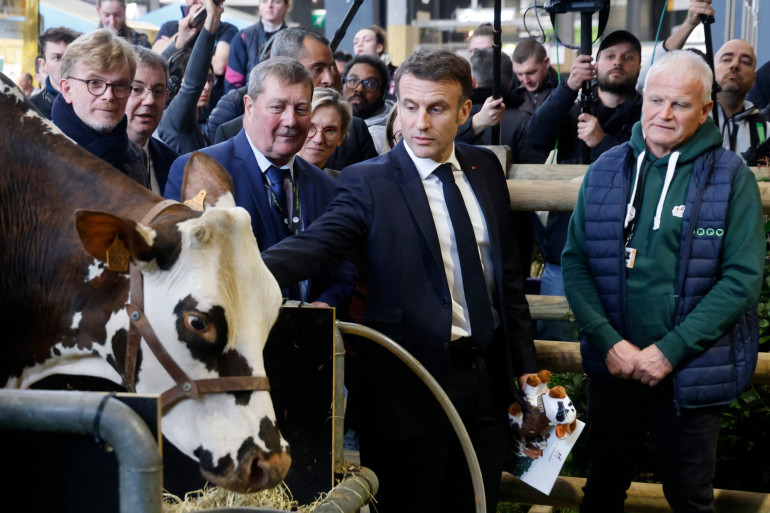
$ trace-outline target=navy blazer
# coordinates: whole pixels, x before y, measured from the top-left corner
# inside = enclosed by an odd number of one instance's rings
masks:
[[[247,210],[251,217],[252,227],[260,250],[265,250],[289,235],[268,199],[263,179],[245,132],[241,130],[234,138],[200,150],[216,159],[230,174],[233,181],[236,204]],[[304,225],[309,226],[322,214],[334,195],[334,181],[321,170],[299,157],[295,157],[293,169],[298,186]],[[307,278],[313,278],[308,295],[308,301],[321,301],[333,306],[344,307],[352,291],[355,280],[355,271],[352,264],[346,260],[332,266],[323,266]],[[165,198],[180,200],[184,168],[191,154],[187,154],[176,159],[171,168],[164,193]]]
[[[391,151],[377,158],[346,168],[337,180],[337,194],[325,213],[307,230],[263,252],[263,259],[283,287],[305,278],[322,266],[341,257],[352,247],[361,248],[365,260],[368,292],[364,323],[392,338],[418,359],[441,384],[450,369],[451,300],[436,229],[421,179],[402,142]],[[511,212],[507,184],[499,162],[491,151],[463,144],[456,144],[456,155],[481,206],[489,231],[496,288],[495,302],[501,314],[503,336],[497,337],[485,355],[497,389],[511,401],[516,394],[513,384],[519,375],[538,370],[518,253],[510,222]],[[426,401],[436,402],[430,398],[416,398],[424,386],[416,382],[401,362],[390,363],[373,344],[356,344],[358,374],[364,385],[367,405],[377,409],[381,425],[372,427],[386,430],[390,436],[413,436],[420,428]],[[373,416],[364,414],[363,421]]]
[[[171,166],[175,160],[179,157],[178,153],[165,143],[157,138],[151,137],[148,142],[149,155],[152,162],[153,166],[160,189],[162,195],[164,191]]]

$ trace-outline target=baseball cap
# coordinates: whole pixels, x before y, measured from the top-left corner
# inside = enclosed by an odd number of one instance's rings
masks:
[[[641,44],[637,37],[630,32],[623,30],[616,30],[602,39],[596,56],[605,49],[614,45],[620,42],[627,42],[633,45],[641,57]]]

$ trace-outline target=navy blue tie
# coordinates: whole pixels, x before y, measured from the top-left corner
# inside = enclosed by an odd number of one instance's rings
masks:
[[[288,170],[271,165],[268,169],[267,173],[274,202],[277,206],[283,218],[288,219],[286,196],[284,188],[284,181]]]
[[[442,182],[444,197],[450,217],[458,252],[464,293],[469,315],[472,334],[474,341],[482,347],[487,346],[493,337],[494,325],[489,297],[474,231],[463,197],[455,182],[450,163],[439,165],[433,172]]]

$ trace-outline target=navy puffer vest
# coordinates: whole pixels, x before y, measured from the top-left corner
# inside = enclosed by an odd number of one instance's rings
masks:
[[[678,325],[716,283],[720,274],[720,256],[730,195],[737,175],[744,163],[738,156],[717,147],[696,158],[686,197],[686,205],[681,234],[677,284],[678,300],[674,324]],[[623,225],[634,162],[632,151],[627,142],[610,150],[594,163],[588,178],[585,196],[585,220],[586,250],[591,270],[605,311],[611,324],[626,340],[634,341],[629,332],[626,297],[626,279],[623,237]],[[703,353],[680,364],[674,371],[675,396],[678,407],[689,408],[725,404],[735,399],[749,383],[756,367],[758,348],[758,318],[755,305],[742,315],[733,327]],[[618,379],[610,375],[600,351],[581,336],[581,351],[584,369],[591,378],[609,380]]]

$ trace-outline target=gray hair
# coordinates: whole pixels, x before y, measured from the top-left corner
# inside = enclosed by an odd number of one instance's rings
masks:
[[[703,88],[702,99],[704,103],[710,101],[713,81],[713,74],[709,66],[704,59],[695,53],[684,50],[675,50],[666,53],[656,59],[650,68],[646,76],[644,87],[646,88],[651,79],[662,73],[666,73],[677,78],[696,78],[702,82]]]
[[[308,83],[312,94],[314,88],[314,84],[311,74],[300,62],[295,59],[287,57],[273,57],[263,61],[253,68],[249,76],[247,93],[252,100],[256,101],[258,97],[263,91],[268,77],[275,77],[280,83],[291,85],[302,83]]]
[[[289,57],[299,59],[303,57],[304,42],[307,37],[311,37],[322,44],[328,47],[330,43],[326,37],[311,30],[300,27],[291,27],[279,31],[273,38],[269,54],[271,58],[277,56]]]
[[[143,64],[149,67],[157,67],[162,69],[168,82],[169,74],[169,64],[167,59],[160,54],[139,45],[133,45],[132,47],[137,56],[137,64]]]
[[[493,66],[493,47],[479,49],[474,52],[470,60],[472,76],[476,81],[478,88],[493,88],[494,81]],[[513,75],[512,62],[509,56],[501,51],[501,63],[500,84],[502,90],[507,90],[513,79]]]
[[[339,92],[333,89],[324,87],[320,87],[314,90],[312,101],[312,110],[314,114],[318,108],[325,107],[331,107],[335,109],[341,118],[341,139],[347,137],[352,117],[352,109],[350,103],[345,100]]]

